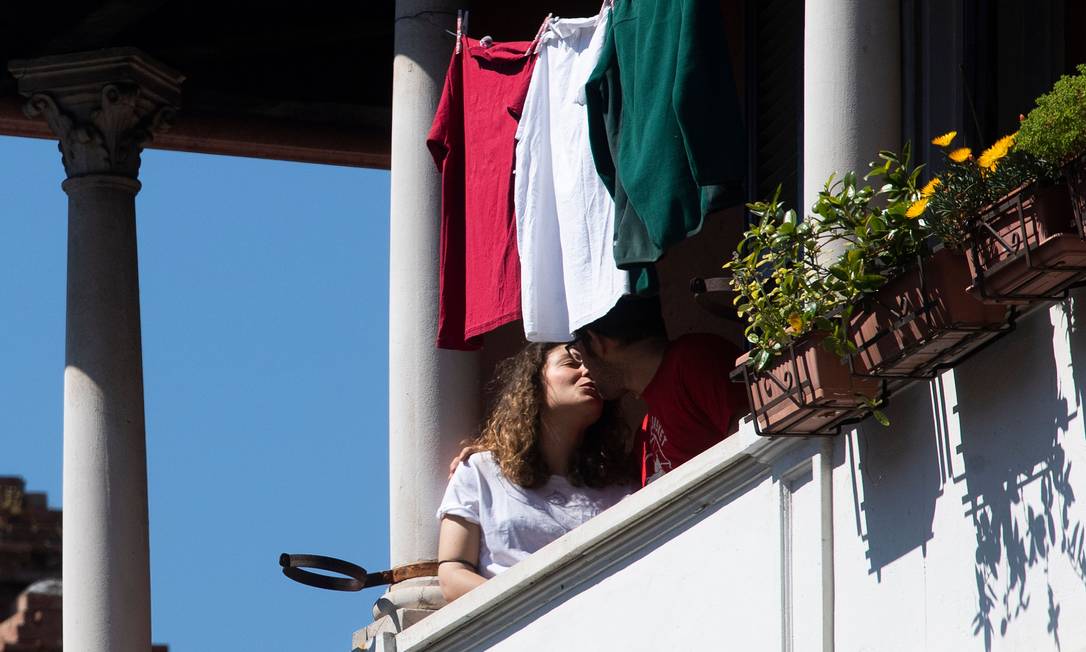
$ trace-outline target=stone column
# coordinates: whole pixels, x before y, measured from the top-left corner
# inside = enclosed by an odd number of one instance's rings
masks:
[[[444,30],[454,31],[457,4],[449,0],[397,0],[394,44],[391,155],[389,354],[390,548],[394,568],[436,559],[438,524],[434,517],[447,481],[447,466],[462,441],[478,427],[480,398],[478,354],[436,349],[440,212],[440,178],[425,142],[441,93],[454,42]],[[434,577],[412,579],[393,586],[375,607],[376,627],[392,626],[397,631],[443,603]]]
[[[10,68],[28,102],[27,115],[44,117],[58,138],[67,177],[62,186],[69,198],[66,346],[64,381],[63,554],[64,605],[62,634],[67,647],[92,652],[146,652],[151,646],[147,484],[135,211],[140,153],[153,131],[168,122],[179,103],[182,76],[133,49],[117,49],[12,62]]]
[[[901,144],[901,57],[898,0],[808,0],[805,4],[804,58],[803,209],[808,213],[829,175],[854,170],[863,175],[880,149],[898,149]]]
[[[881,149],[899,149],[901,145],[901,73],[900,4],[898,0],[807,0],[805,4],[804,55],[803,208],[807,214],[830,174],[836,172],[839,177],[849,169],[862,175]],[[823,634],[820,649],[827,652],[834,649],[835,614],[832,474],[835,445],[840,445],[841,438],[825,443],[813,460],[814,474],[820,485],[822,565],[822,598],[820,606]],[[840,254],[840,248],[830,246],[823,251],[829,258]]]

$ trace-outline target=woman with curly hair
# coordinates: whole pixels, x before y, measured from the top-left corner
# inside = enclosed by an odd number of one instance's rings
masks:
[[[439,509],[439,583],[446,599],[452,601],[619,501],[632,490],[631,457],[627,451],[628,431],[615,403],[603,401],[587,370],[571,356],[565,344],[529,343],[520,353],[500,363],[495,379],[496,399],[478,439],[472,446],[476,453],[456,467]]]

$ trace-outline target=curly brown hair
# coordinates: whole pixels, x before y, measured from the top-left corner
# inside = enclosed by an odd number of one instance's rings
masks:
[[[505,477],[519,486],[530,488],[542,486],[551,475],[540,447],[541,409],[544,399],[544,382],[543,373],[548,354],[562,343],[529,343],[519,353],[499,363],[491,387],[495,392],[495,398],[480,435],[473,445],[477,449],[490,451]],[[602,416],[587,429],[573,454],[568,479],[575,486],[601,487],[629,482],[632,478],[632,464],[628,446],[630,430],[621,415],[616,401],[605,401]]]

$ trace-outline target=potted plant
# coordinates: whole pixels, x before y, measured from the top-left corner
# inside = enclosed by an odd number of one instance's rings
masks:
[[[854,374],[901,380],[933,377],[939,370],[955,363],[1012,327],[1009,312],[1001,306],[985,306],[963,290],[969,283],[969,269],[961,256],[934,240],[931,226],[921,216],[916,204],[931,196],[938,183],[932,182],[917,190],[920,167],[911,167],[907,145],[900,156],[884,150],[865,179],[875,179],[881,190],[852,191],[848,176],[839,187],[827,185],[813,208],[823,227],[849,243],[844,262],[864,260],[867,270],[878,272],[870,284],[857,277],[845,291],[862,308],[853,315],[846,334],[851,342],[850,361]]]
[[[1058,167],[1016,145],[1018,133],[1004,136],[976,158],[968,147],[952,147],[956,132],[951,132],[931,141],[944,149],[944,172],[931,181],[931,193],[914,203],[913,211],[922,214],[946,245],[966,252],[972,279],[971,292],[983,301],[1004,304],[1025,304],[1057,298],[1086,272],[1086,244],[1072,212],[1066,185],[1056,182],[1061,178]]]
[[[745,332],[752,349],[738,360],[734,377],[745,382],[756,429],[761,434],[814,434],[831,432],[844,420],[861,417],[879,403],[883,388],[877,379],[855,377],[842,361],[841,351],[847,350],[848,340],[844,336],[853,308],[841,290],[843,285],[820,264],[819,255],[826,243],[818,222],[798,220],[794,210],[785,210],[779,201],[779,189],[770,200],[747,205],[758,221],[750,226],[729,264],[738,315],[747,321]]]
[[[970,280],[969,269],[961,255],[937,243],[932,250],[917,255],[915,264],[899,269],[865,306],[853,321],[851,333],[858,350],[851,357],[854,373],[904,381],[934,377],[941,370],[955,365],[1013,327],[1013,312],[1006,306],[982,303],[965,290]]]
[[[1056,162],[1060,165],[1069,189],[1079,229],[1086,218],[1086,63],[1077,66],[1078,74],[1061,76],[1051,91],[1037,98],[1035,108],[1022,120],[1017,139],[1017,148],[1026,153],[1043,160]]]
[[[936,370],[963,357],[1008,328],[1007,309],[985,305],[965,293],[969,271],[961,256],[929,244],[931,228],[912,207],[931,188],[917,189],[920,169],[910,167],[907,147],[901,156],[883,151],[864,180],[874,179],[876,187],[859,183],[854,172],[828,181],[813,208],[815,218],[799,222],[794,211],[784,211],[775,195],[770,201],[748,205],[759,221],[751,226],[726,269],[730,269],[738,314],[747,321],[746,335],[753,348],[739,362],[736,377],[745,380],[757,429],[764,434],[802,434],[831,432],[844,421],[861,417],[869,411],[885,423],[877,406],[895,384],[933,375]]]

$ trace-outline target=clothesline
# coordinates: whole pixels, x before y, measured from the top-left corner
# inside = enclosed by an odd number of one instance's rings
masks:
[[[521,318],[529,341],[566,341],[577,329],[606,314],[624,293],[653,294],[656,289],[654,263],[675,243],[699,231],[705,215],[741,199],[746,154],[745,139],[732,77],[718,4],[714,0],[605,2],[595,17],[567,19],[548,14],[531,41],[495,42],[468,38],[468,11],[458,11],[456,40],[439,107],[427,141],[442,175],[441,270],[438,347],[478,349],[483,333]],[[651,46],[653,57],[632,57]]]
[[[454,54],[459,54],[461,50],[463,38],[467,35],[469,14],[469,10],[457,10],[457,16],[456,29],[455,33],[445,31],[455,37]],[[544,32],[548,29],[553,17],[553,13],[548,13],[538,30],[529,47],[525,53],[525,56],[530,56],[538,53],[538,43]],[[480,41],[484,47],[489,47],[494,43],[490,36],[484,36]],[[606,5],[609,0],[605,0],[605,7]]]

